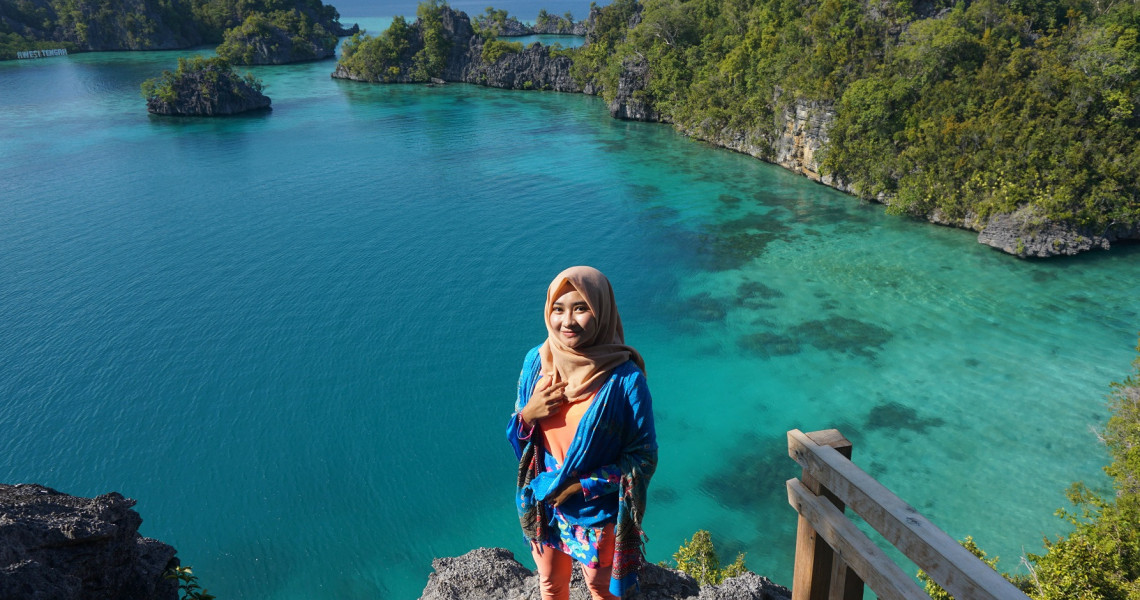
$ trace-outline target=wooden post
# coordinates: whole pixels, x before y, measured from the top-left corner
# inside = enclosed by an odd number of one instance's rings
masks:
[[[834,552],[828,544],[819,538],[816,532],[804,516],[800,515],[798,519],[796,550],[792,594],[792,600],[862,600],[864,583]],[[815,443],[832,447],[849,460],[852,455],[852,444],[836,428],[805,434]],[[812,493],[827,498],[841,513],[845,508],[843,502],[804,469],[801,475],[802,484]]]

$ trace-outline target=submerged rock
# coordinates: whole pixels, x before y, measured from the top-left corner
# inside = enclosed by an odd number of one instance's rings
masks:
[[[74,497],[39,485],[30,484],[14,485],[0,484],[0,598],[68,600],[178,600],[177,581],[162,577],[167,569],[178,564],[174,548],[161,542],[140,536],[138,532],[142,519],[132,508],[136,502],[114,492],[93,498]]]
[[[501,548],[478,548],[458,557],[435,559],[433,563],[433,571],[419,600],[540,600],[537,574],[519,563],[511,551]],[[716,586],[700,587],[692,577],[682,572],[647,563],[639,572],[640,592],[634,597],[645,600],[679,600],[687,598],[703,600],[783,600],[791,597],[787,589],[753,573],[747,573],[727,580]],[[580,569],[574,568],[570,596],[570,600],[590,600]]]

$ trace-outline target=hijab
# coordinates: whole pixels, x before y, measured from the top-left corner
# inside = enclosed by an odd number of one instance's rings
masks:
[[[549,336],[540,348],[541,374],[552,377],[552,383],[568,382],[564,393],[568,399],[577,400],[596,390],[614,368],[631,359],[644,372],[644,362],[637,350],[624,344],[624,334],[610,282],[599,270],[587,266],[576,266],[567,269],[557,275],[548,288],[544,311],[544,320]],[[593,338],[583,340],[579,347],[571,348],[563,343],[557,330],[551,327],[549,317],[558,298],[572,287],[584,298],[596,321]]]

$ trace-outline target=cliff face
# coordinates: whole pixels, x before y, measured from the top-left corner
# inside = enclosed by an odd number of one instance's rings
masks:
[[[115,492],[90,499],[73,497],[39,485],[0,485],[0,598],[49,598],[53,600],[178,600],[177,581],[162,578],[167,568],[178,565],[174,548],[155,540],[141,537],[137,531],[143,519],[131,508],[136,503]]]
[[[515,560],[513,553],[503,548],[480,548],[458,557],[433,560],[433,572],[419,600],[464,600],[472,598],[487,600],[539,600],[537,575]],[[785,588],[775,584],[766,578],[750,573],[729,579],[719,585],[702,587],[690,576],[681,572],[646,563],[639,573],[640,594],[636,597],[645,600],[789,600],[790,592]],[[570,600],[590,600],[579,569],[573,569]]]

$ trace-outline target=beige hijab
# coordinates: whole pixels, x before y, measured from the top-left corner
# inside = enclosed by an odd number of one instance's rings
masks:
[[[585,266],[576,266],[565,270],[555,277],[548,288],[544,312],[544,321],[548,330],[548,337],[540,349],[541,373],[552,378],[552,383],[567,382],[565,396],[573,401],[582,399],[598,388],[613,369],[631,359],[644,372],[644,361],[635,349],[624,344],[624,334],[610,282],[599,270]],[[583,344],[577,348],[571,348],[563,344],[557,331],[551,328],[549,320],[553,305],[563,287],[567,284],[582,295],[597,320],[594,338],[583,340]]]

